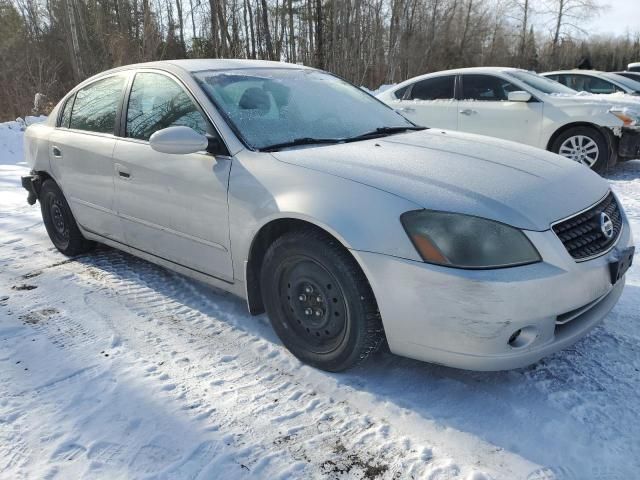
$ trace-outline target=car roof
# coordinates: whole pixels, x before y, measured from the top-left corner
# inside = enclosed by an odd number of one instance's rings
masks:
[[[509,67],[492,67],[486,66],[484,67],[470,67],[454,69],[447,70],[429,73],[421,76],[433,75],[438,74],[438,75],[445,74],[452,74],[475,73],[498,73],[502,72],[511,71],[524,70],[519,68]]]
[[[181,68],[187,71],[193,72],[207,70],[243,69],[258,68],[274,68],[297,69],[305,69],[309,68],[302,65],[276,61],[238,59],[237,59],[183,59],[179,60],[170,60],[159,62],[151,62],[157,64],[167,63]],[[139,64],[143,66],[147,64]]]
[[[427,73],[410,78],[388,89],[390,93],[408,84],[428,78],[440,76],[464,74],[482,74],[501,73],[513,71],[525,71],[527,70],[511,67],[469,67],[465,68],[460,68]]]
[[[554,74],[583,74],[597,76],[608,72],[606,72],[595,70],[573,69],[568,69],[566,70],[560,70],[545,72],[540,74],[544,76]]]
[[[175,73],[184,72],[193,72],[213,70],[251,69],[268,68],[291,69],[313,69],[302,65],[275,61],[236,59],[177,59],[130,64],[117,67],[101,72],[81,82],[78,86],[85,85],[101,77],[111,74],[124,71],[147,68],[164,70]]]

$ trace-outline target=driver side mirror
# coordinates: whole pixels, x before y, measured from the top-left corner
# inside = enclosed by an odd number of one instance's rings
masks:
[[[532,98],[531,94],[525,91],[512,91],[508,93],[508,101],[517,102],[527,102]]]
[[[163,153],[174,154],[188,154],[197,152],[207,150],[209,143],[208,138],[189,127],[183,126],[173,126],[156,131],[152,134],[149,140],[149,144],[153,150]]]

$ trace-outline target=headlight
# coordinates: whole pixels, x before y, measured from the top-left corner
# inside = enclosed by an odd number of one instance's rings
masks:
[[[522,231],[499,222],[462,214],[423,210],[405,212],[401,217],[401,221],[415,247],[425,262],[452,267],[474,269],[507,267],[534,263],[542,260],[540,255]]]
[[[625,127],[640,126],[640,114],[633,110],[625,107],[621,109],[614,109],[610,110],[611,115],[612,114],[622,121]]]

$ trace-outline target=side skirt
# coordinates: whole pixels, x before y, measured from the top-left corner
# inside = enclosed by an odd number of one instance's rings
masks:
[[[191,269],[187,267],[119,242],[102,236],[87,230],[79,225],[79,227],[85,238],[107,245],[168,269],[202,282],[216,288],[233,294],[246,301],[245,283],[237,280],[232,283],[204,273]]]

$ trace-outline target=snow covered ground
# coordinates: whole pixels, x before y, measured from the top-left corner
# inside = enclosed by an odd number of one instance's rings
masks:
[[[264,317],[249,317],[241,300],[107,247],[71,261],[56,252],[47,238],[37,206],[28,206],[18,178],[28,170],[21,162],[21,125],[0,124],[0,479],[158,478],[175,479],[260,478],[414,478],[475,480],[558,479],[631,480],[640,476],[640,257],[630,272],[624,296],[602,326],[572,348],[525,369],[498,373],[471,373],[380,354],[361,367],[343,374],[327,374],[302,365],[283,348]],[[609,176],[613,188],[620,194],[636,230],[640,235],[640,160],[622,165]]]

